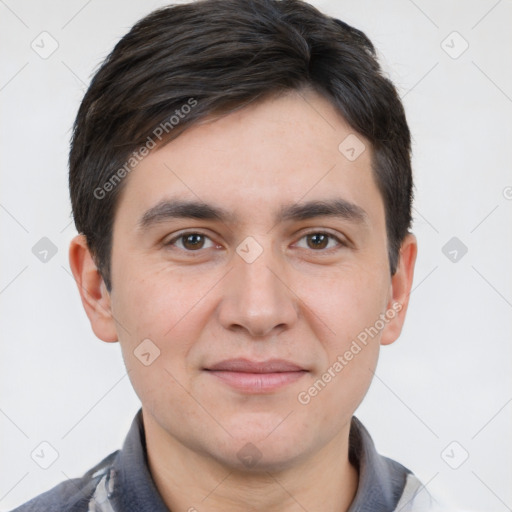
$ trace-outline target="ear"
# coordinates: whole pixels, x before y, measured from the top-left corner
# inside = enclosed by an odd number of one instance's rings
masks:
[[[413,281],[414,271],[417,253],[417,244],[416,237],[412,234],[408,234],[402,243],[400,250],[397,270],[391,279],[391,291],[386,312],[386,316],[389,320],[382,334],[381,341],[381,345],[387,345],[392,343],[399,337],[404,323]]]
[[[84,309],[90,321],[92,329],[97,337],[106,342],[114,342],[118,340],[115,324],[111,309],[111,302],[110,295],[100,274],[97,268],[84,235],[77,235],[71,242],[69,252],[69,261],[72,272],[78,287]]]

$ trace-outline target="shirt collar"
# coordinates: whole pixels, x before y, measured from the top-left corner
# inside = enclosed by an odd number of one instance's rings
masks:
[[[149,470],[142,413],[142,408],[136,414],[122,448],[114,461],[115,479],[114,492],[111,497],[116,511],[160,512],[169,512],[155,485]]]
[[[359,471],[359,482],[357,492],[348,512],[390,512],[395,510],[403,491],[407,478],[410,471],[397,462],[378,454],[369,433],[363,425],[357,418],[353,416],[349,437],[349,460]]]
[[[359,471],[359,483],[355,498],[347,512],[389,512],[394,511],[402,493],[409,471],[398,463],[378,454],[369,433],[357,418],[352,417],[349,439],[349,460]],[[115,483],[110,497],[116,510],[123,511],[154,512],[169,512],[156,487],[149,471],[142,415],[142,410],[139,410],[134,419],[123,446],[115,458],[113,464]]]

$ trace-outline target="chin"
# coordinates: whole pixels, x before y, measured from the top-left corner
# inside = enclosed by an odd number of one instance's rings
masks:
[[[233,437],[226,436],[223,443],[216,443],[213,456],[223,465],[231,468],[235,471],[254,474],[269,472],[279,472],[290,468],[297,464],[311,452],[312,448],[308,449],[308,444],[305,438],[304,432],[300,432],[300,428],[283,428],[284,424],[279,425],[282,416],[278,421],[274,415],[271,429],[266,423],[264,428],[253,423],[243,425],[239,423],[236,428],[227,429]]]
[[[230,470],[238,473],[242,473],[254,475],[272,473],[278,473],[282,471],[288,470],[298,464],[303,454],[285,450],[273,451],[267,448],[261,449],[250,441],[241,446],[241,448],[233,452],[232,447],[229,453],[217,454],[216,458],[219,463]]]

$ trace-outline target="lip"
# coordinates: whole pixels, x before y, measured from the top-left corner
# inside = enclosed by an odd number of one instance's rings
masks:
[[[298,380],[309,371],[292,362],[280,359],[272,359],[260,362],[239,358],[222,361],[204,369],[207,373],[223,382],[233,388],[246,393],[266,393],[274,391],[284,387]]]

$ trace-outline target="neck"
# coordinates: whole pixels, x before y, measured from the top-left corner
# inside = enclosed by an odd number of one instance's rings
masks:
[[[228,512],[246,509],[249,503],[252,511],[278,512],[302,512],[306,510],[322,510],[326,512],[346,512],[355,496],[358,483],[358,473],[348,460],[348,438],[350,423],[334,438],[315,453],[286,469],[241,472],[218,462],[211,457],[188,448],[166,432],[148,415],[143,414],[144,421],[149,468],[156,486],[166,505],[172,511],[190,511]]]

